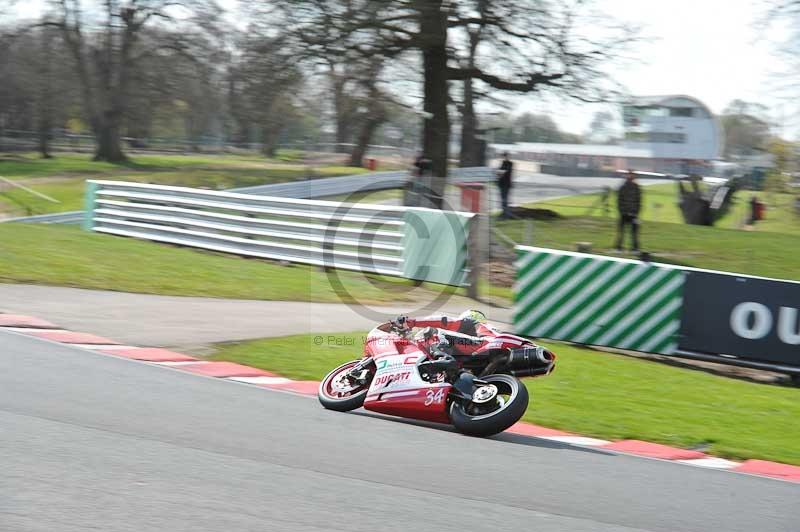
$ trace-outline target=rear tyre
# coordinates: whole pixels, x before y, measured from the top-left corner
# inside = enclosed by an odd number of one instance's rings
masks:
[[[355,360],[342,365],[330,372],[322,381],[318,390],[318,398],[323,407],[327,409],[344,412],[360,408],[363,404],[371,381],[371,377],[364,383],[357,382],[348,376],[349,371],[361,361]]]
[[[458,431],[468,435],[484,437],[499,433],[507,429],[517,422],[524,414],[527,409],[529,401],[529,395],[526,387],[514,376],[498,374],[480,378],[496,387],[496,395],[492,401],[479,403],[457,401],[452,403],[450,409],[450,417],[453,424]]]

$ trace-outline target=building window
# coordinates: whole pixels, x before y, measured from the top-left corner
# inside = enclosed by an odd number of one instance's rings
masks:
[[[667,108],[661,107],[648,107],[645,111],[646,116],[653,117],[663,117],[668,116],[669,112]]]
[[[625,139],[630,141],[639,142],[647,142],[649,139],[648,133],[644,132],[632,132],[630,131],[625,133]]]
[[[670,117],[692,117],[694,114],[694,108],[686,107],[674,107],[670,109]]]
[[[654,132],[626,132],[625,137],[626,140],[636,142],[663,143],[687,143],[687,138],[686,134],[682,133]]]
[[[655,117],[665,117],[670,115],[670,109],[665,107],[655,106],[627,106],[623,108],[623,120],[626,127],[634,127],[640,125],[646,118]]]
[[[673,133],[657,132],[653,132],[649,135],[651,136],[650,142],[659,143],[686,143],[686,135],[682,133]]]

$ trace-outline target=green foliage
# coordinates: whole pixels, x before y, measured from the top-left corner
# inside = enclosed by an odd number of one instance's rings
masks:
[[[84,133],[88,131],[88,127],[81,119],[77,118],[69,118],[66,123],[66,128],[70,133],[75,134],[80,134]]]
[[[768,116],[768,109],[763,105],[736,99],[732,101],[724,110],[720,120],[722,124],[725,137],[724,145],[726,157],[737,156],[750,156],[763,151],[769,141],[770,133],[769,121],[763,117]]]
[[[776,172],[781,173],[789,172],[795,164],[795,151],[797,147],[791,142],[775,137],[770,140],[768,144],[768,151],[773,157],[773,167]]]
[[[556,372],[545,378],[524,380],[531,393],[531,404],[523,420],[589,436],[611,439],[639,439],[684,447],[708,446],[708,452],[733,459],[758,458],[800,464],[800,396],[799,390],[737,380],[562,344],[546,343],[558,356]],[[337,365],[361,357],[365,332],[353,333],[302,335],[219,345],[213,359],[232,361],[273,371],[294,379],[318,380]]]
[[[768,192],[775,193],[783,193],[788,191],[789,176],[773,169],[772,171],[768,172],[764,181],[763,189]]]
[[[549,115],[543,114],[524,113],[516,117],[506,116],[487,119],[487,127],[500,128],[492,134],[493,141],[500,143],[530,142],[553,143],[581,143],[582,139],[580,136],[561,131],[558,126]]]

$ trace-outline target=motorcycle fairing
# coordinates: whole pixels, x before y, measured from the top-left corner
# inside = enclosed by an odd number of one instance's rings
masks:
[[[450,383],[433,383],[423,380],[416,365],[428,357],[416,349],[414,352],[398,353],[391,355],[383,354],[375,359],[376,372],[367,394],[364,404],[365,409],[390,415],[415,418],[430,421],[448,423],[449,419],[447,412],[447,400],[451,387]]]

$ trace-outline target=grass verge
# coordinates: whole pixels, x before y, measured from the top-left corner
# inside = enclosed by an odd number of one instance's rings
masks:
[[[19,189],[0,184],[0,215],[18,216],[80,210],[86,179],[103,179],[142,182],[218,190],[306,179],[309,170],[302,164],[294,164],[252,156],[233,155],[223,156],[141,155],[132,158],[129,162],[118,164],[91,161],[88,155],[64,154],[48,159],[40,159],[30,155],[19,155],[0,157],[0,176],[14,180],[24,179],[27,187],[56,199],[62,203],[52,203]],[[365,173],[367,169],[332,165],[313,167],[311,177],[320,178]]]
[[[800,276],[796,249],[800,248],[800,233],[755,232],[660,222],[644,222],[641,227],[641,242],[643,249],[652,252],[655,261],[700,268],[721,270],[753,275],[797,280]],[[602,217],[575,216],[551,221],[534,221],[529,224],[522,220],[500,221],[495,226],[516,242],[550,248],[575,251],[577,242],[591,242],[593,253],[609,255],[615,253],[613,248],[616,232],[616,219]]]
[[[800,230],[800,214],[795,210],[795,194],[741,191],[735,194],[734,203],[726,215],[716,222],[715,228],[725,229],[741,229],[747,220],[750,212],[749,200],[754,195],[767,204],[766,219],[755,224],[755,232],[780,232],[797,234]],[[678,198],[677,184],[671,184],[643,186],[643,202],[641,217],[644,222],[658,222],[684,224],[683,217],[677,202]],[[603,206],[601,193],[593,193],[531,203],[527,207],[538,207],[550,209],[564,216],[577,217],[616,217],[616,195],[612,192],[607,211]]]
[[[352,301],[350,294],[357,294],[358,301],[365,304],[410,301],[415,297],[412,283],[408,280],[340,271],[338,276],[347,293],[340,294],[332,288],[326,273],[319,268],[299,265],[285,266],[266,261],[184,248],[138,240],[85,232],[73,227],[25,224],[0,224],[0,282],[15,283],[31,283],[154,294],[249,299],[331,302]]]
[[[523,380],[531,392],[532,402],[524,420],[542,425],[605,439],[639,439],[687,448],[699,448],[716,455],[734,459],[758,458],[796,464],[800,463],[800,390],[736,380],[704,373],[557,343],[544,343],[559,355],[558,367],[550,377]],[[240,363],[272,371],[294,379],[318,380],[337,365],[360,357],[365,332],[342,334],[301,335],[220,345],[213,358]]]

